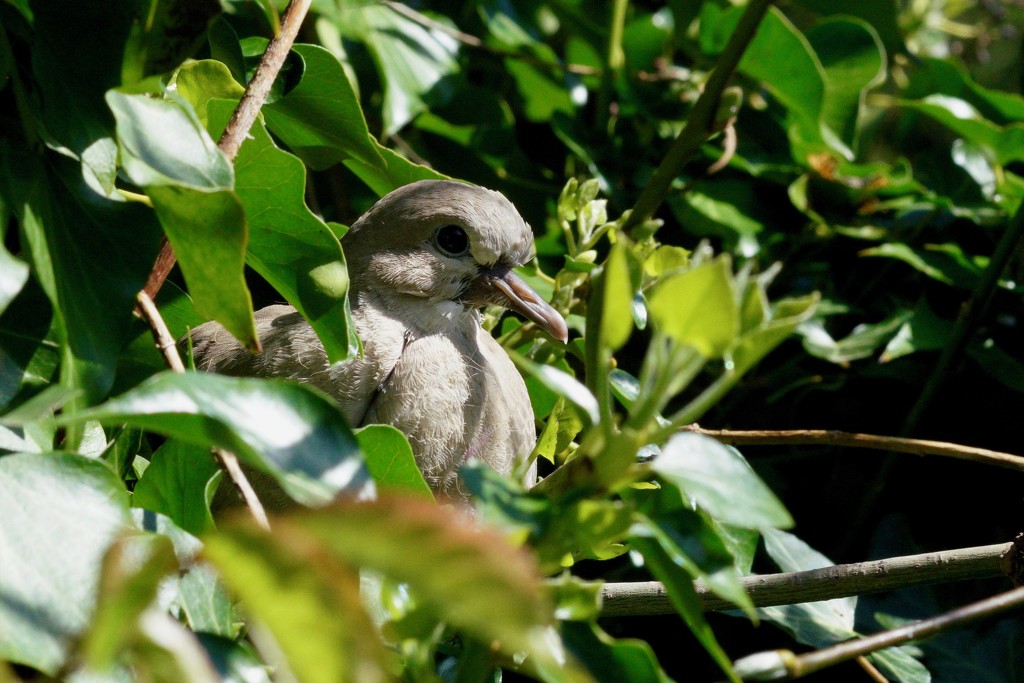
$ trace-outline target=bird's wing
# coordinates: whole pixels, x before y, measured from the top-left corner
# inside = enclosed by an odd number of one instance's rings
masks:
[[[362,426],[370,406],[376,396],[386,384],[399,359],[408,340],[408,332],[406,326],[371,304],[353,306],[353,318],[363,346],[363,356],[349,360],[330,369],[329,383],[332,387],[328,390],[342,406],[344,413],[352,426]]]
[[[195,328],[191,334],[196,369],[236,376],[273,377],[301,381],[315,386],[333,397],[351,426],[359,426],[374,395],[397,361],[404,343],[404,328],[375,310],[367,307],[355,308],[353,316],[364,346],[364,355],[331,366],[317,335],[302,315],[292,306],[276,305],[263,308],[255,313],[256,327],[263,349],[259,354],[250,353],[218,323],[209,322]]]

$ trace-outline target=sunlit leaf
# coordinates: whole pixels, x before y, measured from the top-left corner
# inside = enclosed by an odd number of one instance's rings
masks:
[[[127,493],[118,477],[101,462],[65,453],[0,456],[0,515],[5,521],[0,527],[0,561],[0,655],[8,661],[25,664],[55,676],[71,640],[91,622],[102,555],[116,536],[130,525]]]
[[[549,365],[542,365],[534,362],[517,353],[511,352],[510,356],[518,368],[529,377],[535,378],[544,386],[558,395],[563,397],[581,410],[582,414],[586,416],[592,425],[599,421],[599,416],[597,400],[585,386],[569,374]]]
[[[677,486],[690,498],[720,522],[744,528],[783,528],[792,526],[793,521],[786,509],[737,451],[703,435],[691,433],[680,433],[671,438],[651,465],[655,472]]]
[[[194,373],[178,374],[163,372],[130,391],[99,406],[58,420],[66,424],[95,419],[108,424],[128,423],[202,446],[216,446],[232,451],[249,464],[271,474],[292,498],[307,505],[323,504],[342,492],[357,496],[373,495],[373,484],[360,456],[356,441],[334,404],[325,396],[307,386],[285,382]]]
[[[208,448],[171,439],[154,452],[149,466],[134,488],[132,501],[133,507],[139,507],[166,515],[184,530],[198,536],[214,526],[209,506],[217,483],[210,481],[219,470]]]
[[[867,90],[885,79],[885,58],[881,42],[873,28],[865,22],[849,18],[835,18],[815,24],[806,36],[822,65],[825,79],[825,95],[822,105],[822,118],[825,124],[849,146],[855,148],[858,136],[858,120]]]
[[[350,157],[370,166],[381,166],[384,162],[369,131],[358,100],[340,63],[336,57],[320,46],[297,44],[291,50],[302,60],[302,79],[283,97],[267,104],[263,110],[269,128],[294,152],[314,169],[325,169]]]
[[[643,555],[645,563],[655,578],[663,583],[672,605],[684,620],[693,634],[726,675],[729,680],[735,683],[739,681],[732,669],[731,661],[717,641],[703,614],[703,608],[692,582],[690,575],[680,569],[657,542],[649,538],[638,536],[632,539],[633,546]]]
[[[691,346],[706,358],[718,358],[733,341],[739,329],[739,316],[731,284],[731,276],[728,258],[718,258],[666,279],[657,286],[649,297],[648,306],[654,324],[663,332],[680,344]]]
[[[293,529],[285,528],[274,520],[275,535],[271,536],[244,524],[234,524],[206,538],[204,554],[216,567],[234,594],[241,598],[247,610],[269,628],[286,659],[288,666],[301,680],[316,683],[386,681],[383,648],[360,601],[358,574],[350,567],[337,561]]]
[[[328,226],[311,212],[305,203],[306,170],[298,159],[276,147],[264,127],[256,123],[240,150],[235,162],[237,194],[245,210],[250,231],[246,257],[247,262],[301,312],[316,332],[331,362],[338,362],[358,353],[358,341],[346,300],[349,283],[348,272],[339,242]],[[211,125],[218,130],[228,122],[232,107],[228,101],[214,101],[209,106]]]
[[[113,666],[121,652],[138,637],[140,617],[156,598],[160,582],[167,576],[179,570],[172,544],[167,537],[154,534],[135,534],[121,537],[109,548],[102,562],[98,588],[97,607],[80,648],[88,668],[103,672]]]
[[[191,106],[179,96],[166,99],[109,91],[107,101],[116,118],[120,159],[125,172],[134,183],[146,189],[184,274],[198,311],[222,324],[249,349],[258,348],[251,298],[243,276],[244,257],[248,231],[242,205],[233,191],[234,173],[231,164],[205,130]]]
[[[369,471],[378,489],[382,491],[402,492],[432,500],[433,496],[421,473],[407,439],[400,431],[388,425],[370,425],[356,431],[355,435]]]

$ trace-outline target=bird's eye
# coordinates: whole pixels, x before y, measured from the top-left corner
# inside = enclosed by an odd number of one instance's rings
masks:
[[[460,256],[467,252],[469,245],[469,239],[464,229],[456,225],[446,225],[439,228],[435,236],[435,244],[446,254],[452,256]]]

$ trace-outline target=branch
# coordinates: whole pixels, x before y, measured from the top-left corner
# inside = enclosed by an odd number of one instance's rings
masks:
[[[755,607],[804,603],[925,585],[999,576],[1003,574],[1002,557],[1013,549],[1013,543],[1000,544],[908,556],[787,573],[747,576],[740,579]],[[603,602],[601,616],[641,616],[670,614],[675,612],[661,582],[606,583],[602,590]],[[705,611],[722,611],[736,608],[735,604],[715,596],[703,582],[697,581],[694,585]]]
[[[951,611],[941,615],[861,638],[848,641],[799,656],[787,650],[760,653],[738,660],[735,665],[738,674],[749,680],[775,680],[799,678],[833,665],[883,649],[915,641],[923,640],[945,631],[1000,614],[1024,606],[1024,587],[1019,587]]]
[[[881,450],[919,455],[933,455],[965,460],[1012,469],[1018,471],[1024,471],[1024,457],[986,449],[943,442],[896,437],[854,433],[830,430],[724,430],[704,429],[695,423],[683,428],[687,431],[709,436],[729,445],[808,445],[812,444]]]
[[[249,132],[284,62],[313,0],[291,0],[282,18],[280,33],[271,40],[229,121],[217,145],[228,159],[233,162],[242,144]],[[160,251],[143,291],[153,300],[175,263],[176,258],[168,241],[163,237]]]
[[[715,132],[714,125],[718,111],[720,99],[748,45],[754,37],[762,19],[771,4],[771,0],[752,0],[747,6],[691,112],[683,129],[679,134],[666,155],[639,196],[622,228],[625,232],[640,225],[653,216],[668,192],[674,179],[680,174],[684,166],[707,138]]]
[[[161,352],[169,368],[176,373],[185,373],[185,367],[176,349],[175,341],[153,301],[143,290],[137,294],[137,309],[150,327],[157,347]],[[247,507],[259,526],[266,530],[270,529],[268,518],[263,507],[234,454],[216,447],[212,452],[221,467],[225,471],[240,493]]]

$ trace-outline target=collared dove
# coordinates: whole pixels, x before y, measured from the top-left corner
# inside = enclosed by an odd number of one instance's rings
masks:
[[[425,480],[439,496],[463,499],[457,471],[467,459],[477,458],[506,474],[533,449],[536,438],[533,414],[524,381],[503,349],[480,325],[479,308],[492,303],[514,310],[564,343],[567,339],[566,321],[511,270],[531,258],[533,233],[511,203],[498,192],[454,181],[426,180],[409,184],[388,194],[352,225],[342,239],[349,270],[352,313],[365,355],[330,366],[320,341],[306,320],[292,306],[274,305],[256,311],[257,330],[264,350],[261,354],[250,354],[216,322],[202,324],[191,332],[197,369],[233,375],[288,378],[312,384],[331,395],[352,427],[376,423],[392,424],[407,436]]]

